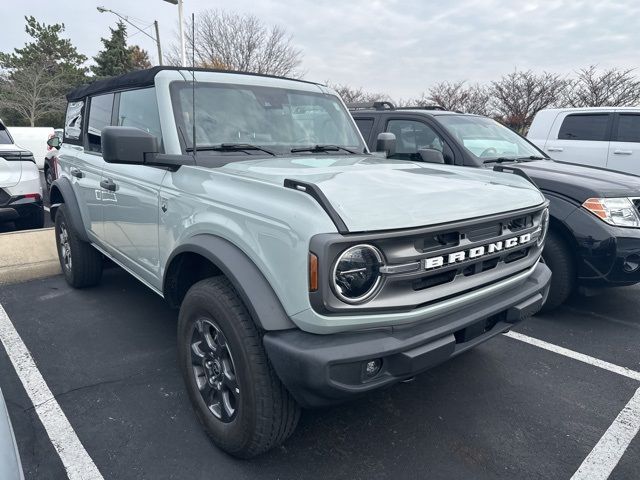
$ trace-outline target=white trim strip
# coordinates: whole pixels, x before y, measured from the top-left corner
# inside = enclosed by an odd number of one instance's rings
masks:
[[[91,458],[83,446],[38,369],[31,355],[0,303],[0,340],[4,347],[49,437],[65,468],[69,480],[104,480]]]
[[[506,336],[529,344],[573,359],[632,379],[640,382],[640,372],[635,371],[625,367],[620,366],[562,347],[531,337],[515,332],[511,331],[504,334]]]
[[[45,206],[43,207],[45,211],[50,212],[50,208],[51,207]]]
[[[640,388],[634,395],[617,417],[572,477],[571,480],[604,480],[608,479],[636,435],[640,429]]]

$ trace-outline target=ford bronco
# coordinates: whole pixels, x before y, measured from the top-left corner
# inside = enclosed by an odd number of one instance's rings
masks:
[[[528,180],[512,174],[402,161],[371,154],[346,108],[335,92],[317,83],[253,74],[158,67],[82,86],[70,93],[63,143],[59,153],[59,174],[50,191],[60,263],[68,284],[80,288],[99,283],[105,257],[124,268],[178,310],[178,361],[196,414],[216,444],[233,455],[249,458],[283,442],[294,430],[302,407],[325,406],[405,380],[502,332],[539,309],[548,291],[550,271],[539,261],[548,225],[547,200]]]

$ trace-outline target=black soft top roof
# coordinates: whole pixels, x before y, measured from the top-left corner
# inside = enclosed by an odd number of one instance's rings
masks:
[[[68,93],[66,97],[68,101],[78,101],[88,96],[120,90],[145,87],[154,85],[154,79],[157,73],[163,70],[180,70],[202,72],[211,72],[237,74],[275,78],[297,81],[305,83],[316,84],[316,82],[312,82],[284,77],[246,72],[201,68],[196,68],[172,66],[156,66],[149,69],[134,71],[115,77],[111,77],[96,81],[76,88]]]

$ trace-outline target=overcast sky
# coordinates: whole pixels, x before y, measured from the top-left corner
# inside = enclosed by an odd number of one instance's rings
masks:
[[[567,74],[580,67],[595,64],[605,67],[640,67],[640,2],[636,0],[567,0],[525,1],[503,0],[347,0],[237,0],[229,1],[185,0],[185,14],[215,7],[242,13],[255,13],[268,24],[280,24],[292,34],[294,42],[303,52],[303,66],[308,80],[344,83],[405,98],[418,95],[433,83],[443,80],[464,80],[486,82],[514,69],[548,70]],[[163,46],[174,41],[177,28],[177,7],[161,0],[28,0],[21,2],[11,2],[3,11],[0,51],[8,51],[25,43],[24,15],[32,15],[45,23],[65,22],[67,35],[83,54],[92,57],[101,48],[100,37],[109,36],[108,27],[117,21],[112,14],[96,12],[96,5],[102,5],[134,19],[143,26],[159,20]],[[151,40],[129,28],[130,43],[138,43],[156,59],[155,46]]]

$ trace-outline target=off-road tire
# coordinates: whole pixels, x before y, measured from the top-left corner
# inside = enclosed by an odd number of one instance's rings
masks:
[[[45,184],[48,192],[49,191],[50,191],[52,183],[54,181],[52,173],[52,167],[51,167],[47,164],[44,169]]]
[[[68,221],[68,212],[65,204],[61,204],[57,210],[55,218],[55,233],[57,250],[62,271],[68,284],[75,288],[82,288],[97,285],[101,279],[103,268],[103,255],[99,252],[88,243],[81,240],[71,225]],[[70,265],[65,259],[64,249],[67,249],[71,260]],[[66,232],[67,241],[63,242],[64,232]]]
[[[40,208],[37,212],[29,216],[15,220],[14,219],[14,224],[17,230],[28,230],[39,229],[44,227],[44,209]]]
[[[556,232],[550,230],[547,237],[543,251],[542,256],[546,265],[548,266],[552,273],[549,293],[546,301],[542,307],[540,312],[549,312],[555,309],[565,302],[574,290],[576,282],[576,269],[574,257],[566,241]]]
[[[180,308],[178,328],[178,343],[179,363],[189,396],[198,418],[215,444],[227,453],[240,458],[252,458],[284,442],[295,429],[300,416],[300,408],[280,381],[269,362],[262,343],[261,335],[243,303],[228,280],[223,277],[212,277],[194,284],[187,293]],[[233,360],[239,392],[237,412],[231,421],[224,422],[212,414],[200,392],[194,371],[192,359],[192,340],[198,321],[203,319],[213,321],[223,334],[228,345],[230,354]]]

